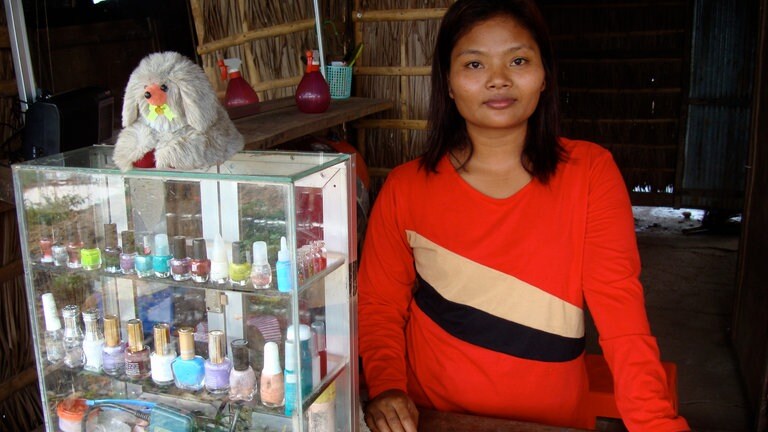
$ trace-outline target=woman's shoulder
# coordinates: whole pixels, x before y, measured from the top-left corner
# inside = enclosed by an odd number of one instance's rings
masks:
[[[421,158],[417,158],[401,164],[395,167],[387,174],[387,182],[397,182],[401,181],[412,182],[420,176],[425,176],[426,168],[421,165]]]

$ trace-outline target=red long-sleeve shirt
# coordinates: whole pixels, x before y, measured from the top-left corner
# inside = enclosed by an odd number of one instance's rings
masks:
[[[509,198],[495,199],[476,191],[461,178],[446,157],[440,162],[437,173],[427,173],[414,160],[392,171],[377,198],[368,227],[359,276],[359,346],[371,398],[388,389],[406,390],[417,405],[436,409],[583,428],[588,424],[578,409],[588,386],[584,362],[584,301],[585,297],[599,332],[602,349],[614,375],[616,400],[624,421],[631,431],[688,431],[686,420],[675,415],[655,339],[650,334],[639,277],[640,266],[630,202],[621,176],[609,152],[591,142],[561,140],[569,156],[546,186],[535,179]]]

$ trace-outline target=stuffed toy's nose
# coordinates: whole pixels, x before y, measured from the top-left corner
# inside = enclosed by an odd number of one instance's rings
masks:
[[[167,100],[167,95],[162,86],[156,84],[152,84],[145,87],[145,91],[144,95],[147,100],[149,104],[156,106],[161,106],[165,104]]]

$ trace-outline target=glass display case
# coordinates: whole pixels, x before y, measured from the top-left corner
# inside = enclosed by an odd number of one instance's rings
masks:
[[[350,431],[358,429],[356,306],[351,274],[356,255],[353,159],[347,154],[283,152],[244,152],[213,168],[193,171],[137,169],[123,174],[113,166],[111,146],[95,146],[13,165],[29,305],[47,430],[151,431],[232,430],[277,431]]]

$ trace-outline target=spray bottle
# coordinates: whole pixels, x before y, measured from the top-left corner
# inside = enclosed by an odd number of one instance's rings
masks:
[[[328,84],[320,71],[319,64],[313,64],[313,52],[309,49],[306,53],[307,62],[306,71],[296,90],[295,98],[298,109],[305,113],[321,113],[326,111],[330,104],[330,89]]]
[[[218,64],[221,71],[221,79],[225,80],[229,77],[225,95],[225,107],[230,108],[259,103],[259,97],[246,80],[242,78],[240,71],[241,60],[237,58],[230,58],[223,60],[219,59]]]

